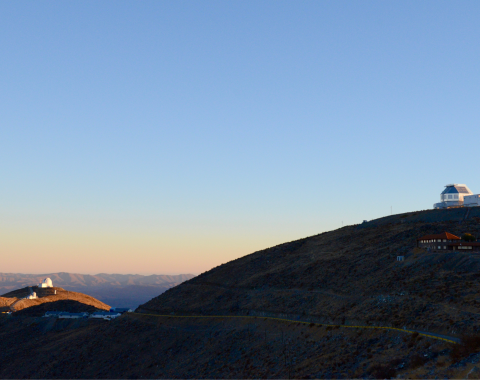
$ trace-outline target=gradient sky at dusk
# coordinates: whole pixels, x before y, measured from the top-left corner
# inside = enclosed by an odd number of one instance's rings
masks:
[[[0,1],[0,234],[1,272],[40,273],[62,271],[82,273],[196,273],[263,248],[359,222],[395,213],[431,208],[446,183],[466,183],[474,193],[480,193],[476,153],[480,136],[480,1],[244,1],[77,1]]]

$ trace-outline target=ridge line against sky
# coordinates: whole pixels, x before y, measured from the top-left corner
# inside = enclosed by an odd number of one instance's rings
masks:
[[[479,140],[480,73],[478,69],[480,26],[480,2],[408,1],[261,1],[171,1],[0,2],[0,42],[2,47],[0,104],[1,124],[0,248],[3,272],[199,273],[236,258],[275,245],[391,214],[432,208],[446,183],[466,183],[474,193],[480,193],[480,180],[469,159],[473,157],[472,145]]]

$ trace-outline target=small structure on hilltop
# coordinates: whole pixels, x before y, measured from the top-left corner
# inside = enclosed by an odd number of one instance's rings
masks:
[[[42,283],[41,283],[37,286],[40,288],[49,288],[53,287],[53,284],[51,279],[49,278],[45,278]]]
[[[36,294],[36,292],[33,292],[26,297],[24,298],[27,299],[36,299],[38,298]]]
[[[36,299],[38,298],[36,292],[35,293],[31,287],[28,287],[29,294],[25,297],[22,299]]]
[[[421,237],[417,239],[417,247],[426,249],[432,252],[446,252],[450,251],[475,252],[480,252],[480,242],[476,241],[464,241],[459,237],[447,232],[443,232],[445,233],[426,235]]]

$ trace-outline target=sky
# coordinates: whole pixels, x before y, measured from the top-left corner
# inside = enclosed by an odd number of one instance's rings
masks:
[[[480,108],[480,2],[474,1],[246,1],[21,1],[0,1],[0,236],[1,272],[48,273],[61,271],[80,273],[199,274],[213,267],[264,248],[391,214],[432,208],[447,183],[466,183],[474,193],[480,193],[480,179],[475,158],[480,132],[479,124]]]

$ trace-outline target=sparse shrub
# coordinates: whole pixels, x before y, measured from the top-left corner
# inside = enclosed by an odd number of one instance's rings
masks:
[[[480,335],[476,334],[477,335],[463,335],[461,338],[460,344],[453,344],[450,354],[451,359],[456,362],[457,361],[479,351],[480,351]]]
[[[472,234],[468,233],[464,233],[462,236],[462,240],[466,241],[467,242],[472,242],[476,240],[474,236]]]
[[[411,357],[410,361],[409,366],[411,369],[414,369],[425,364],[428,359],[424,357],[419,354],[415,354]]]
[[[403,361],[403,359],[399,358],[395,358],[393,359],[389,362],[389,366],[392,367],[396,367],[402,363]]]
[[[367,371],[372,374],[375,378],[386,379],[390,379],[396,376],[396,369],[388,365],[382,364],[374,364],[369,367]]]

